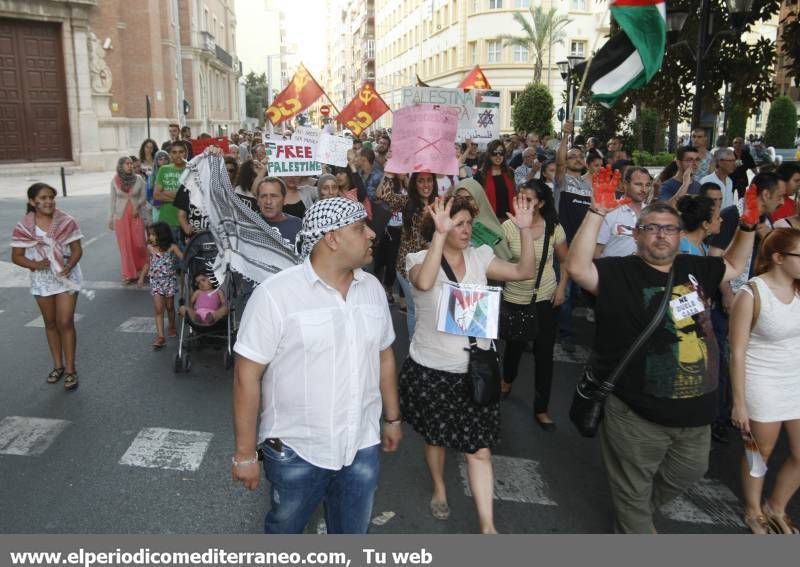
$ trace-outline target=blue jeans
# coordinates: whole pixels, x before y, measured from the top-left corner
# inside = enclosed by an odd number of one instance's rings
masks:
[[[711,318],[713,328],[718,345],[720,358],[719,371],[718,402],[718,415],[715,423],[719,423],[726,424],[730,418],[732,401],[732,395],[729,371],[730,351],[728,340],[728,330],[729,324],[728,317],[722,310],[722,306],[714,306],[711,311]]]
[[[367,534],[379,472],[379,444],[358,451],[352,464],[337,471],[317,467],[304,460],[286,445],[280,453],[264,443],[260,446],[264,454],[263,465],[266,477],[270,484],[270,508],[265,517],[264,532],[270,534],[301,533],[320,502],[324,502],[327,531],[333,534]]]
[[[411,285],[407,278],[403,276],[400,272],[397,272],[397,281],[402,289],[406,301],[407,309],[406,317],[407,321],[408,336],[409,342],[413,335],[415,327],[415,311],[412,293],[411,292]]]

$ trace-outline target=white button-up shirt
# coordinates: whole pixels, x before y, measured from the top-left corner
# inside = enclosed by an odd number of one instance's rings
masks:
[[[305,460],[318,467],[337,470],[352,463],[358,450],[379,444],[382,401],[380,391],[380,352],[391,346],[395,336],[384,289],[375,277],[361,270],[356,270],[345,301],[339,292],[321,280],[307,258],[303,264],[285,270],[259,285],[247,303],[234,349],[241,356],[267,366],[262,382],[259,443],[268,438],[279,438]]]

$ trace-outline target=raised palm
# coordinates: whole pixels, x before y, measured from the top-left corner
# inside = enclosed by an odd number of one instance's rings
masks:
[[[508,212],[505,214],[516,224],[519,229],[529,228],[533,226],[534,208],[531,203],[524,198],[522,194],[518,194],[515,199],[515,214]]]
[[[604,214],[632,201],[628,196],[617,200],[615,193],[619,183],[619,170],[612,171],[611,166],[606,166],[592,176],[593,200],[592,198],[594,208]]]
[[[428,206],[428,211],[434,221],[436,232],[440,234],[445,235],[453,228],[454,224],[453,220],[450,215],[453,199],[448,200],[446,204],[442,198],[437,197],[434,202],[434,203]]]

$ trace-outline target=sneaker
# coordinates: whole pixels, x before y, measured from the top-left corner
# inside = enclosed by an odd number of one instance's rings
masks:
[[[593,323],[595,322],[595,313],[593,308],[587,308],[585,313],[585,317],[588,322]]]

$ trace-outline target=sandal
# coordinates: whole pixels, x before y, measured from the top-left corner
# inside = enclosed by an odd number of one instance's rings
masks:
[[[512,389],[512,383],[509,383],[503,380],[501,382],[501,395],[503,398],[507,398],[510,394]]]
[[[78,377],[77,373],[68,373],[64,375],[64,388],[69,391],[74,390],[78,387]]]
[[[166,345],[166,339],[163,337],[158,336],[154,341],[153,340],[152,346],[154,350],[158,350],[162,348]]]
[[[46,382],[52,384],[56,383],[64,376],[65,368],[61,367],[62,368],[55,368],[48,374]]]
[[[768,520],[764,515],[750,516],[745,515],[743,518],[744,522],[753,534],[762,535],[772,534],[773,531]]]
[[[174,338],[177,336],[177,331],[175,327],[172,327],[168,329],[167,337]]]
[[[786,514],[779,515],[774,512],[767,501],[762,504],[762,510],[771,529],[772,529],[772,533],[794,535],[800,534],[800,530],[794,525],[790,517]]]
[[[447,520],[450,514],[450,510],[447,502],[431,500],[430,503],[430,510],[431,514],[435,519],[440,520]]]

